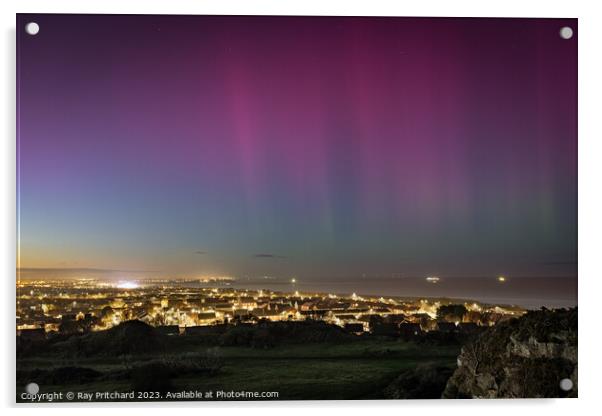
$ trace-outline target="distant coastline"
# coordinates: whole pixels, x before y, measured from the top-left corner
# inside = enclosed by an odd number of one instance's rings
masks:
[[[123,281],[160,282],[178,286],[203,287],[214,285],[221,287],[228,286],[239,289],[265,289],[286,292],[297,290],[308,292],[349,295],[353,292],[367,296],[389,296],[413,298],[442,298],[462,300],[470,299],[493,304],[516,305],[530,309],[551,308],[569,308],[577,305],[577,277],[510,277],[502,283],[492,277],[440,277],[435,284],[422,277],[393,277],[333,279],[304,279],[298,278],[294,284],[289,279],[281,277],[260,277],[246,278],[211,276],[199,278],[193,277],[164,277],[160,272],[112,270],[87,268],[73,269],[45,269],[23,268],[17,270],[20,281],[27,281],[39,279],[48,280],[96,279],[111,282]]]

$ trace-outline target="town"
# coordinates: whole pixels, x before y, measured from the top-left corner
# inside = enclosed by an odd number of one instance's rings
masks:
[[[512,305],[490,305],[475,301],[451,299],[426,299],[364,296],[353,293],[348,295],[301,292],[297,290],[286,293],[263,289],[249,290],[220,285],[221,279],[212,279],[196,282],[213,287],[192,286],[193,281],[150,280],[115,283],[86,278],[86,279],[20,281],[17,285],[17,335],[24,339],[41,340],[56,334],[66,335],[105,330],[131,320],[138,320],[153,326],[164,335],[179,335],[200,334],[218,325],[250,325],[267,321],[295,321],[316,320],[340,326],[348,332],[357,334],[404,335],[408,336],[437,331],[474,333],[480,329],[525,313],[526,309]]]

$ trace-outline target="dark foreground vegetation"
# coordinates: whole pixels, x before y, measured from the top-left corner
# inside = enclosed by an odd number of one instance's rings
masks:
[[[24,401],[20,394],[27,383],[34,382],[40,385],[40,392],[159,392],[163,401],[167,392],[197,391],[206,392],[229,391],[278,392],[277,399],[425,399],[447,397],[558,397],[576,394],[576,310],[564,311],[537,311],[474,334],[432,332],[409,335],[386,336],[373,334],[356,335],[336,326],[319,321],[289,322],[264,322],[254,325],[225,325],[210,327],[196,335],[167,335],[139,321],[130,321],[106,331],[67,336],[58,335],[42,341],[17,339],[17,401]],[[574,381],[575,389],[572,393],[558,392],[558,378],[569,377]],[[511,384],[524,385],[521,378],[528,381],[528,388],[516,390]]]
[[[255,325],[227,325],[212,327],[200,335],[164,335],[152,327],[138,321],[130,321],[106,331],[89,333],[85,335],[57,336],[38,342],[18,341],[17,392],[21,392],[26,383],[35,382],[40,385],[40,392],[55,392],[138,391],[159,392],[191,390],[206,391],[254,391],[278,392],[278,399],[367,399],[403,397],[428,397],[440,395],[453,368],[464,336],[459,334],[423,334],[412,339],[374,335],[354,335],[339,327],[318,321],[290,322],[265,322]],[[424,384],[424,392],[414,386],[405,393],[402,378],[422,373],[424,369],[444,369],[446,375],[435,389],[430,382]]]

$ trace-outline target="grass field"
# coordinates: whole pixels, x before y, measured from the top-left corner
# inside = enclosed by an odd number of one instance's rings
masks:
[[[397,340],[368,338],[331,344],[327,343],[283,345],[268,349],[257,349],[246,347],[220,347],[213,350],[222,363],[221,368],[213,374],[188,372],[172,377],[170,391],[195,390],[204,391],[237,391],[278,392],[278,399],[372,399],[383,398],[383,389],[404,370],[426,363],[454,367],[459,350],[458,346],[426,346]],[[74,358],[47,355],[18,360],[17,369],[21,375],[17,382],[17,396],[22,392],[25,383],[37,381],[22,378],[35,376],[35,370],[49,370],[67,366],[88,368],[103,373],[101,377],[89,382],[68,382],[57,385],[39,383],[41,392],[61,392],[132,391],[132,383],[127,378],[114,376],[129,366],[133,367],[158,359],[173,363],[183,359],[194,360],[205,355],[208,347],[191,342],[180,345],[170,356],[141,356],[124,363],[124,359],[117,357]]]

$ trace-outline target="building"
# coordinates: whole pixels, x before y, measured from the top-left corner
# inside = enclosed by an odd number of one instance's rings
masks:
[[[216,321],[217,317],[215,312],[213,311],[207,311],[203,312],[199,312],[196,316],[196,320],[198,324],[205,324],[205,325],[214,323]]]

